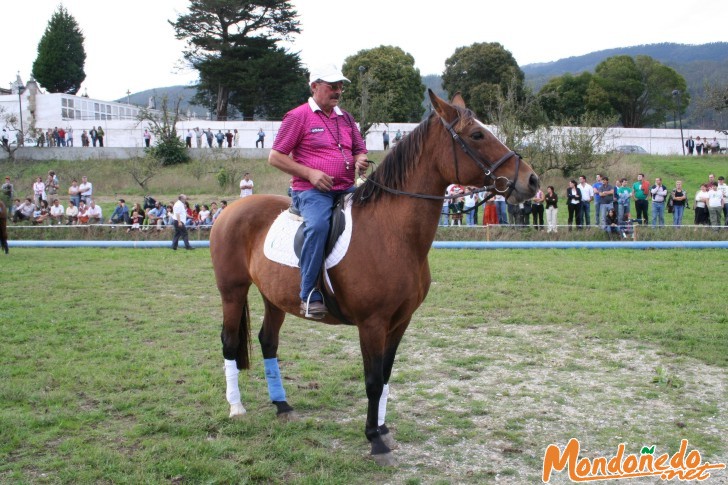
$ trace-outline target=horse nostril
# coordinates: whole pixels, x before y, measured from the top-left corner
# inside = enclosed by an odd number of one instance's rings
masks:
[[[537,175],[535,174],[531,174],[529,178],[529,186],[533,191],[537,191],[539,187],[539,179]]]

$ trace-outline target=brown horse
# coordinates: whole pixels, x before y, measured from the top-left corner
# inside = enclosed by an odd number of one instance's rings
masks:
[[[8,243],[7,224],[7,220],[9,216],[7,207],[4,202],[0,199],[0,247],[7,255],[9,251]]]
[[[454,183],[469,186],[494,186],[514,204],[530,198],[538,189],[538,179],[530,167],[486,129],[465,106],[458,94],[450,105],[430,91],[429,95],[434,109],[430,116],[391,150],[378,168],[354,194],[352,211],[353,229],[349,249],[339,264],[329,270],[331,285],[343,315],[358,328],[364,367],[368,406],[365,433],[371,444],[371,453],[377,464],[386,465],[394,463],[391,450],[396,444],[384,422],[389,381],[397,348],[413,314],[427,295],[431,280],[427,257],[435,235],[447,185]],[[241,199],[225,209],[214,225],[210,237],[210,252],[223,306],[223,326],[221,336],[226,367],[227,396],[233,418],[244,413],[237,384],[238,370],[249,368],[250,324],[247,296],[250,285],[255,284],[264,298],[264,320],[258,337],[262,350],[270,395],[280,418],[290,417],[293,411],[286,401],[277,364],[279,333],[286,313],[299,314],[300,270],[267,260],[262,248],[268,230],[276,217],[290,205],[290,199],[272,195],[258,195]],[[342,323],[329,314],[322,321],[329,324]]]

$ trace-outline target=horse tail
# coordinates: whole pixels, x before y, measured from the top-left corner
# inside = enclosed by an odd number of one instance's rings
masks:
[[[7,208],[4,203],[0,200],[0,246],[7,255],[9,252],[8,240],[7,225],[7,221],[8,217]]]

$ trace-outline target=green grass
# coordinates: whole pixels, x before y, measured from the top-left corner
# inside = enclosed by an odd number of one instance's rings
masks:
[[[16,249],[3,258],[3,293],[0,315],[0,483],[251,483],[481,482],[493,474],[512,476],[521,483],[538,474],[538,458],[547,444],[575,434],[593,449],[612,450],[620,435],[634,443],[650,437],[664,449],[685,437],[706,456],[726,457],[725,422],[716,421],[726,400],[693,397],[691,370],[702,365],[726,379],[728,335],[723,286],[705,275],[726,273],[724,250],[603,251],[593,250],[491,251],[432,251],[433,283],[429,297],[415,316],[399,353],[392,382],[394,392],[389,415],[401,447],[402,465],[382,471],[364,457],[369,450],[363,435],[365,400],[356,328],[327,326],[288,317],[280,347],[281,367],[290,399],[304,419],[284,425],[277,422],[268,399],[259,351],[254,352],[252,372],[241,374],[241,391],[249,415],[242,421],[228,421],[219,338],[221,310],[207,251],[60,249]],[[673,407],[685,427],[666,427],[652,421],[655,410],[623,422],[640,401]],[[548,410],[568,407],[588,414],[599,399],[609,404],[605,425],[571,420]],[[575,375],[638,397],[603,396],[573,380]],[[254,327],[259,325],[263,303],[253,290],[250,302]],[[501,461],[483,464],[467,449],[484,450],[502,457]],[[625,345],[632,350],[628,361],[612,361]],[[483,386],[483,380],[503,372],[496,384]],[[639,368],[640,354],[658,359]],[[474,467],[471,474],[461,475],[458,467]]]

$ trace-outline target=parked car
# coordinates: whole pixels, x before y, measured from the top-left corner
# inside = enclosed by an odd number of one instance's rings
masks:
[[[645,149],[640,146],[636,145],[621,145],[623,146],[618,146],[613,149],[612,152],[631,154],[646,154],[648,153]]]

